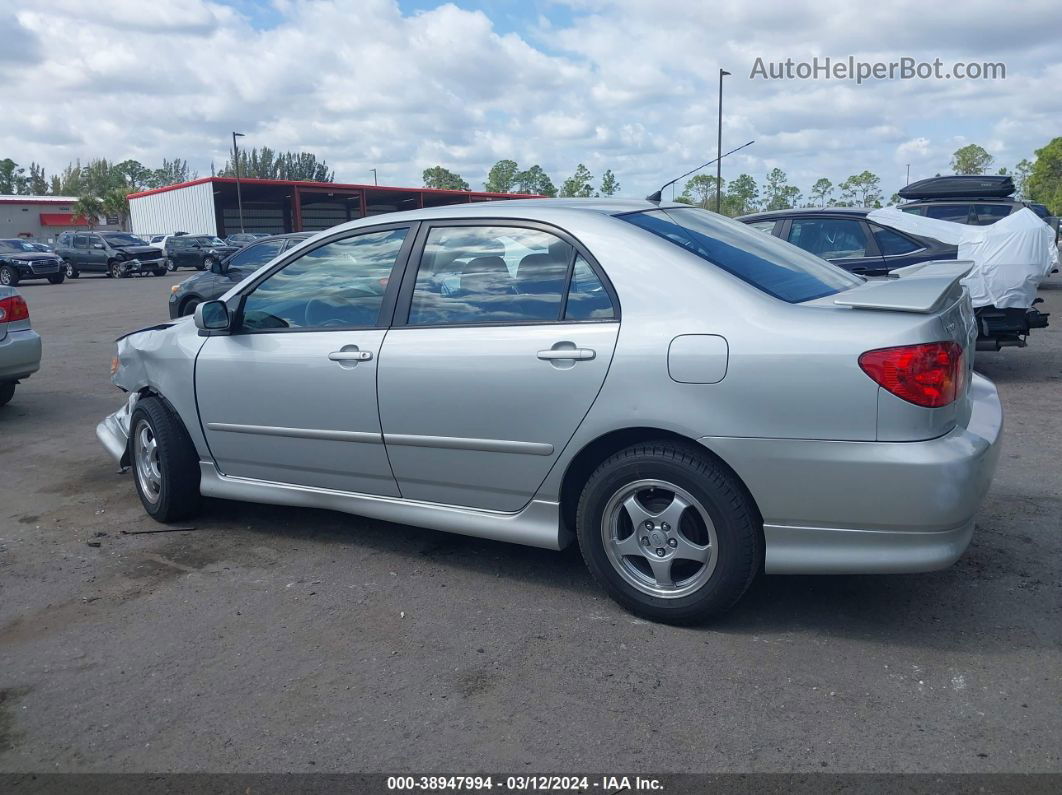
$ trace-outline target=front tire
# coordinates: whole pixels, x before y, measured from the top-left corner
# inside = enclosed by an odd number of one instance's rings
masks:
[[[177,263],[171,258],[167,258],[165,262],[165,267],[167,271],[172,272],[176,272],[178,268]]]
[[[159,398],[149,397],[139,400],[130,420],[131,436],[131,459],[137,493],[146,512],[157,521],[167,523],[181,520],[197,512],[200,504],[198,455],[186,430],[176,415]]]
[[[667,623],[690,624],[727,611],[741,598],[761,568],[763,557],[763,531],[755,506],[738,480],[722,464],[693,445],[663,441],[628,447],[605,460],[586,482],[577,509],[576,527],[580,549],[591,574],[620,605],[643,617]]]
[[[7,286],[14,286],[18,284],[19,280],[19,275],[17,270],[13,266],[5,265],[0,267],[0,285]]]
[[[0,383],[0,408],[8,403],[9,403],[13,396],[16,385],[13,381],[8,383]]]
[[[65,264],[65,269],[66,277],[72,279],[77,279],[81,273],[69,262]]]
[[[200,264],[196,266],[196,270],[202,271],[203,270],[212,268],[216,261],[214,257],[210,256],[206,256]]]
[[[197,298],[191,298],[185,300],[180,309],[179,316],[182,317],[193,315],[200,302]]]
[[[65,273],[60,272],[60,273],[51,275],[47,277],[49,283],[55,285],[62,284],[65,280],[66,276]]]

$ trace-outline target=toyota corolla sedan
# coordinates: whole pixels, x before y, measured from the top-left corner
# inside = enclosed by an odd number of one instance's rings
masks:
[[[146,512],[163,523],[184,519],[197,510],[201,496],[328,509],[434,529],[560,550],[575,539],[593,576],[616,601],[640,615],[682,624],[731,608],[757,574],[914,573],[949,567],[966,549],[998,456],[1003,417],[995,387],[972,370],[974,323],[969,296],[960,281],[970,264],[954,261],[915,266],[888,280],[870,282],[743,224],[686,205],[618,200],[526,200],[427,209],[353,221],[320,233],[276,258],[191,316],[120,338],[112,381],[128,395],[123,407],[100,423],[96,435],[132,478]]]

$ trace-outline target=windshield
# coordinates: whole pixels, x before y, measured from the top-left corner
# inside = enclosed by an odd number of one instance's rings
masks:
[[[105,235],[106,240],[113,246],[143,246],[148,244],[145,241],[130,234],[114,233]]]
[[[696,208],[670,208],[617,216],[677,245],[776,298],[792,303],[802,302],[833,294],[861,284],[861,279],[793,245],[753,229],[742,223]]]
[[[195,237],[194,242],[202,246],[222,246],[226,245],[223,241],[216,237],[208,236]]]
[[[0,240],[0,250],[17,252],[22,251],[30,251],[30,252],[39,250],[32,244],[24,241],[16,240]]]

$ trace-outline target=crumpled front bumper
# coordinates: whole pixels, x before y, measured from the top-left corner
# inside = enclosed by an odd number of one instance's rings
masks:
[[[116,412],[108,416],[96,426],[96,436],[104,447],[121,466],[128,466],[129,462],[128,453],[128,443],[130,431],[130,419],[139,395],[133,392],[129,397],[124,406]]]

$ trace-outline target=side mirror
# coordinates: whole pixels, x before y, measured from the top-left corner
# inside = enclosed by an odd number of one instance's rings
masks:
[[[103,244],[101,243],[96,243],[92,244],[92,249],[96,249],[101,250],[105,248]]]
[[[216,261],[211,264],[210,269],[212,273],[220,275],[227,271],[227,264],[223,261]]]
[[[230,329],[231,317],[227,305],[222,301],[214,300],[199,304],[195,309],[194,320],[195,325],[200,331],[200,336],[209,336],[214,333],[224,333]]]

